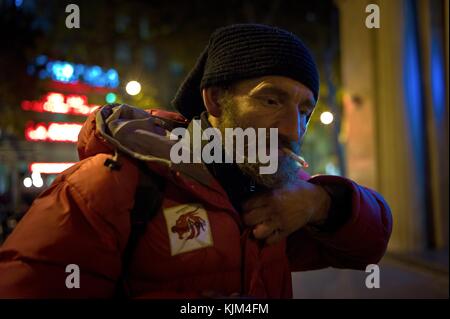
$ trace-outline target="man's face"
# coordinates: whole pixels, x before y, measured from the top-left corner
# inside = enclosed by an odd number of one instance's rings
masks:
[[[267,134],[270,128],[278,128],[279,148],[287,147],[295,153],[299,155],[301,142],[306,130],[308,121],[316,102],[310,89],[298,82],[289,78],[280,76],[267,76],[259,78],[241,81],[235,84],[221,100],[222,113],[218,120],[218,126],[223,135],[225,128],[240,127],[244,129],[249,127],[256,128],[266,128]],[[259,174],[260,163],[246,163],[238,164],[242,170],[264,185],[271,188],[278,187],[292,180],[298,175],[299,164],[280,151],[277,173],[270,175],[263,175]]]

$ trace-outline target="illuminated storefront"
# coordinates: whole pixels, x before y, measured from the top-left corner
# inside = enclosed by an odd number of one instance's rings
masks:
[[[78,159],[76,144],[80,130],[87,116],[97,109],[102,104],[115,102],[118,96],[119,76],[115,69],[79,64],[63,61],[53,61],[42,55],[35,58],[28,68],[28,74],[39,79],[40,92],[39,96],[23,100],[19,106],[27,120],[24,124],[22,138],[13,136],[3,137],[3,141],[0,145],[0,187],[8,204],[1,209],[10,216],[8,220],[17,221],[40,192],[51,184],[58,174],[73,165]]]

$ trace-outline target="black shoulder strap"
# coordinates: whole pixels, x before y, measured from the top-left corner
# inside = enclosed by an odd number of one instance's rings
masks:
[[[134,205],[131,211],[130,218],[130,232],[128,241],[122,257],[122,269],[121,274],[117,282],[115,297],[120,298],[127,298],[129,294],[126,284],[130,265],[134,252],[139,240],[145,232],[148,223],[151,218],[155,216],[161,206],[163,197],[163,192],[165,184],[163,177],[151,171],[144,163],[139,161],[138,164],[140,170],[138,186],[136,188]]]
[[[115,292],[114,297],[119,298],[125,298],[129,297],[129,290],[127,289],[126,280],[128,276],[130,264],[136,247],[140,238],[145,232],[148,223],[151,218],[155,216],[161,206],[163,197],[163,193],[165,185],[165,181],[163,177],[151,171],[145,163],[138,160],[137,164],[140,172],[138,185],[135,194],[135,201],[130,216],[131,227],[128,241],[122,257],[122,269],[120,277],[118,279]],[[152,117],[159,119],[158,125],[165,129],[170,131],[176,127],[186,127],[188,122],[166,119],[155,116]],[[114,157],[106,160],[104,165],[113,170],[120,169],[120,164],[118,160],[118,152],[116,151]]]

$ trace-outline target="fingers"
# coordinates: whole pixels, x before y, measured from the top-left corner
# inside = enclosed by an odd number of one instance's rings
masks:
[[[256,239],[265,239],[272,235],[273,233],[279,229],[279,227],[278,223],[272,220],[268,220],[263,223],[256,225],[253,230],[253,234]]]
[[[249,226],[253,226],[262,223],[267,220],[270,219],[272,211],[269,207],[261,207],[253,209],[252,210],[246,213],[244,213],[243,218],[245,224]]]
[[[287,232],[282,230],[281,229],[280,219],[277,211],[274,207],[273,198],[266,194],[262,196],[253,197],[245,203],[243,205],[244,212],[243,217],[244,223],[249,226],[254,226],[253,231],[252,231],[255,238],[259,240],[264,240],[268,244],[274,244],[280,242],[283,238],[287,236]]]
[[[266,244],[270,245],[278,243],[284,238],[288,235],[288,232],[281,230],[276,222],[270,221],[257,225],[253,230],[253,233],[256,239],[262,240],[266,240],[265,241]]]

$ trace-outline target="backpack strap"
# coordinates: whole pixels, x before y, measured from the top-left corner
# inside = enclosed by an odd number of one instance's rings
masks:
[[[122,270],[118,279],[114,295],[115,298],[125,298],[129,297],[129,290],[126,283],[129,273],[129,269],[135,250],[140,239],[145,232],[147,225],[151,218],[155,216],[162,204],[165,182],[163,177],[150,170],[145,163],[141,161],[137,161],[137,165],[139,169],[139,178],[137,187],[135,192],[134,205],[130,213],[130,232],[128,241],[122,256]],[[104,164],[112,169],[121,169],[112,163],[118,157],[106,160]]]

